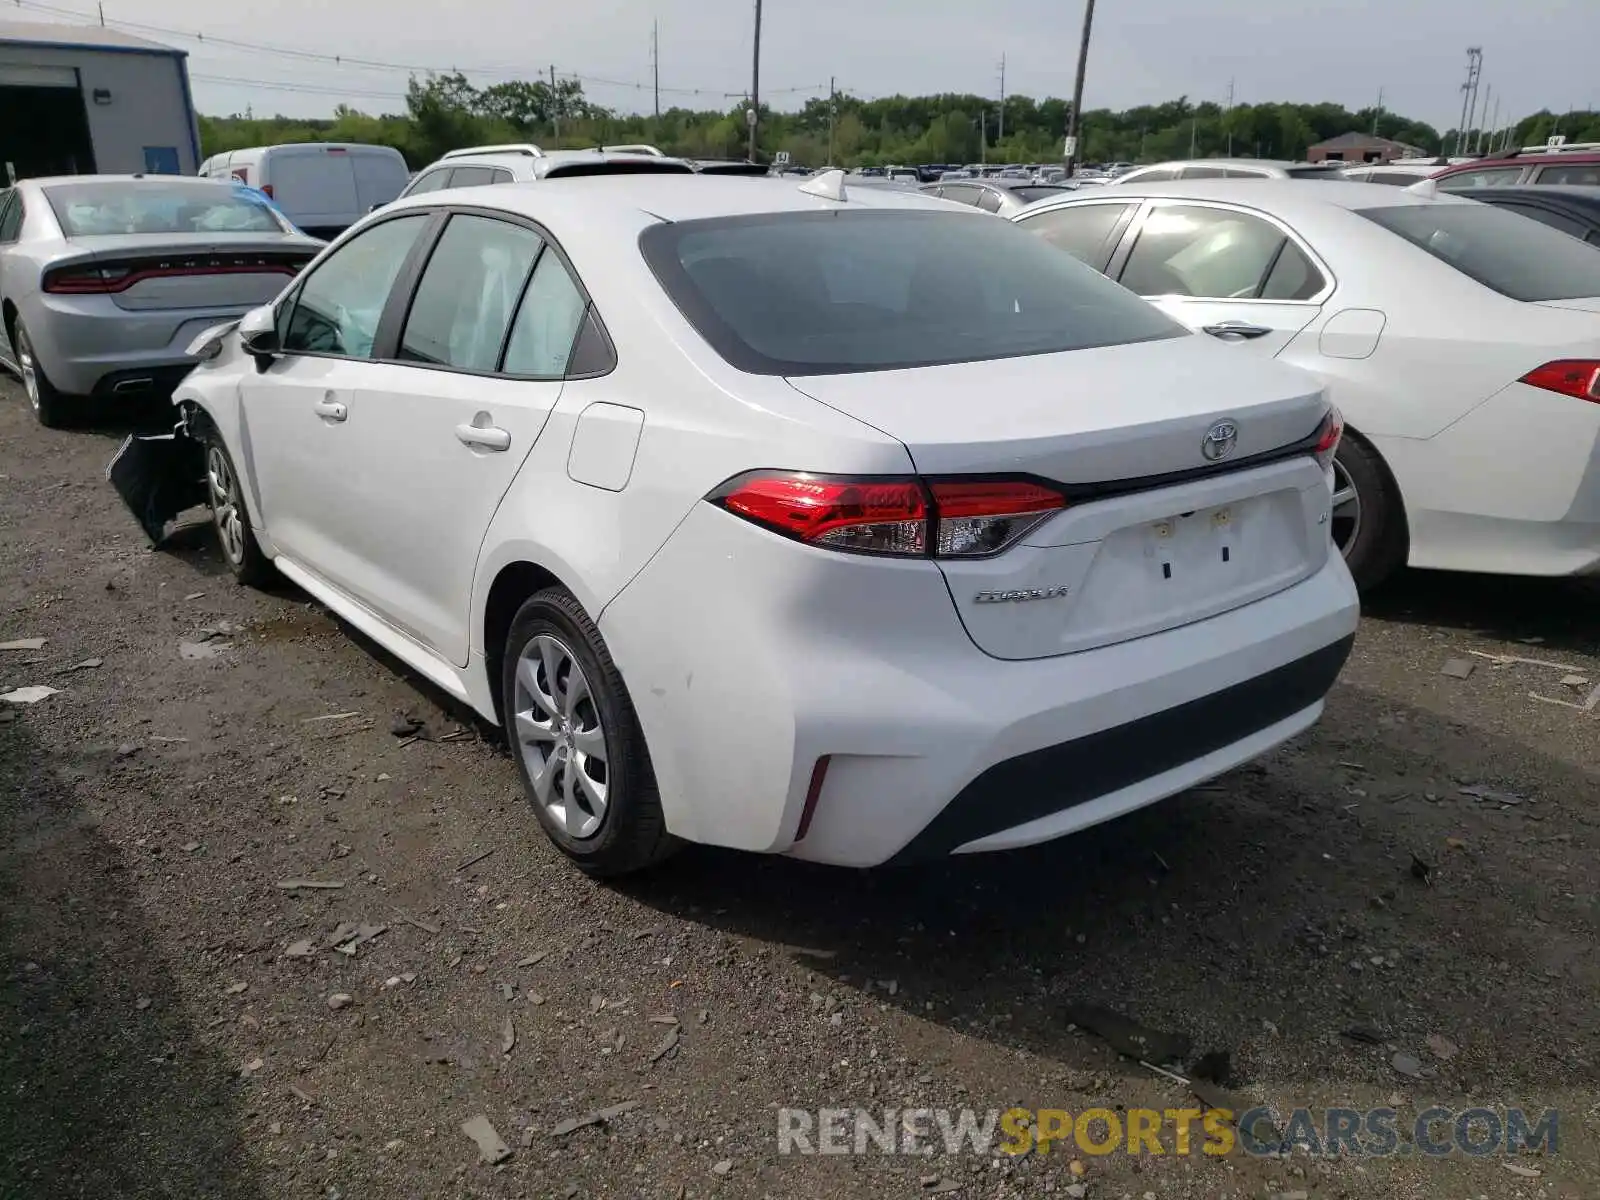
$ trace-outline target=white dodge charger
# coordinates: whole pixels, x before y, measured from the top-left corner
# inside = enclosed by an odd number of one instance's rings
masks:
[[[381,210],[333,244],[277,301],[195,345],[202,363],[176,394],[189,433],[204,441],[211,505],[228,562],[246,582],[278,570],[423,675],[505,729],[534,813],[555,845],[590,872],[610,875],[650,865],[681,839],[855,866],[1025,845],[1065,834],[1171,795],[1257,756],[1315,722],[1354,637],[1358,600],[1344,561],[1330,549],[1331,464],[1342,426],[1315,379],[1289,367],[1236,355],[1010,224],[906,192],[854,189],[832,172],[807,182],[627,175],[430,193]]]

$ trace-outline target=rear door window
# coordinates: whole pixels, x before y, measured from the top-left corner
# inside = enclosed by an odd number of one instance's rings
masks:
[[[976,206],[984,190],[975,186],[959,185],[944,185],[941,194],[942,199],[950,200],[969,205]]]
[[[1105,271],[1114,245],[1113,233],[1121,228],[1124,219],[1134,206],[1130,203],[1090,203],[1070,205],[1036,214],[1017,221],[1021,227],[1071,254],[1096,270]]]
[[[421,277],[404,324],[398,355],[400,360],[478,372],[496,371],[506,334],[529,273],[543,245],[542,237],[526,227],[475,215],[453,215],[432,252]]]
[[[1180,205],[1160,205],[1149,211],[1123,270],[1120,283],[1142,296],[1175,296],[1220,299],[1256,297],[1287,238],[1281,229],[1262,219],[1236,210]]]
[[[1210,166],[1190,166],[1182,169],[1179,177],[1184,180],[1199,179],[1213,179],[1224,178],[1228,176],[1228,172],[1225,168]]]
[[[441,168],[427,171],[414,180],[405,195],[414,195],[441,190],[447,186],[449,180],[450,172],[449,168]]]
[[[1600,162],[1582,164],[1578,163],[1546,166],[1536,168],[1533,175],[1533,182],[1542,185],[1559,185],[1600,186]]]
[[[1450,174],[1438,180],[1437,185],[1441,190],[1452,190],[1477,187],[1506,186],[1518,183],[1523,171],[1522,165],[1500,167],[1476,169]]]
[[[468,166],[455,168],[450,176],[449,188],[455,188],[481,186],[490,184],[493,180],[493,173],[492,169],[485,167]]]
[[[587,310],[587,302],[558,254],[547,249],[541,256],[518,310],[508,343],[503,370],[505,374],[542,378],[561,378],[567,371],[578,331]]]
[[[998,213],[1000,209],[1002,201],[1000,193],[992,189],[983,189],[977,200],[977,207],[987,212]]]
[[[1488,204],[1432,203],[1357,210],[1359,214],[1492,290],[1516,300],[1531,302],[1600,297],[1600,255],[1574,251],[1572,238],[1551,227]]]

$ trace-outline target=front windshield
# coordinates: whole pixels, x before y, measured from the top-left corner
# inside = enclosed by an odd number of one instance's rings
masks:
[[[46,198],[67,237],[130,234],[164,235],[198,233],[283,233],[289,230],[265,196],[224,183],[196,182],[170,183],[142,180],[61,183],[44,188]]]

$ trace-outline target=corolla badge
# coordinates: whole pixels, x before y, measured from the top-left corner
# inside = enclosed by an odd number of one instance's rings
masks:
[[[1208,461],[1220,461],[1231,455],[1236,447],[1238,436],[1238,427],[1232,420],[1221,420],[1212,425],[1203,438],[1201,447],[1203,456]]]
[[[1054,599],[1068,596],[1070,589],[1066,585],[1041,588],[1006,590],[980,591],[974,597],[975,603],[1012,603]]]

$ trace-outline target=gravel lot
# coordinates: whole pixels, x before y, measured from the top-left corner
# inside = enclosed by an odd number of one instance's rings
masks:
[[[41,683],[61,690],[0,725],[0,1197],[1000,1197],[1592,1197],[1600,1194],[1596,917],[1600,712],[1579,709],[1600,675],[1600,591],[1574,586],[1417,575],[1375,601],[1320,727],[1259,765],[1124,820],[1048,847],[912,871],[858,874],[708,850],[688,851],[651,878],[597,886],[567,867],[536,830],[509,759],[472,721],[287,585],[268,595],[233,587],[204,525],[153,553],[101,475],[120,432],[39,430],[10,380],[0,382],[0,639],[45,638],[41,651],[0,651],[0,690]],[[1101,1004],[1230,1056],[1233,1092],[1277,1107],[1518,1105],[1561,1110],[1559,1156],[1507,1159],[1088,1157],[1064,1149],[1023,1157],[779,1156],[775,1110],[780,1106],[1186,1107],[1187,1091],[1070,1024],[1072,1004]],[[514,1152],[490,1167],[459,1126],[481,1113]],[[341,923],[387,927],[348,955],[327,948]],[[564,1134],[558,1123],[628,1102],[632,1108]],[[408,743],[391,731],[404,714],[422,720],[426,737]],[[1451,658],[1474,662],[1466,680],[1440,673]],[[1378,1046],[1341,1035],[1356,1025],[1380,1032]],[[1414,1057],[1421,1079],[1395,1070],[1394,1055]],[[1539,661],[1500,665],[1471,651]],[[289,879],[343,886],[286,890]]]

